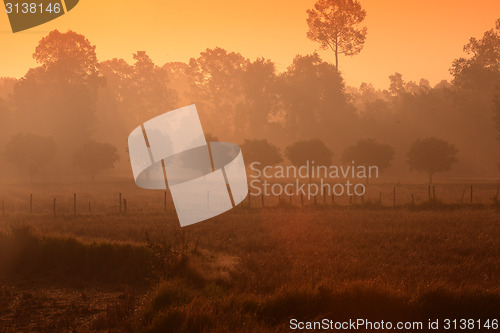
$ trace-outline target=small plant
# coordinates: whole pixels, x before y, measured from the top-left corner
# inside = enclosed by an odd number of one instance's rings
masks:
[[[170,275],[186,263],[189,257],[197,252],[199,237],[193,245],[191,232],[175,230],[172,238],[167,237],[164,231],[161,229],[156,238],[151,237],[149,232],[146,232],[146,246],[152,251],[155,258],[155,262],[154,264],[157,272],[163,277]]]

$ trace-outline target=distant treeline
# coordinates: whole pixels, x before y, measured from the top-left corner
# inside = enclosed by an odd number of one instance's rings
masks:
[[[133,65],[119,58],[99,62],[93,44],[84,36],[72,31],[64,33],[53,31],[39,42],[33,55],[39,66],[28,70],[22,78],[0,78],[0,179],[9,180],[22,174],[5,153],[10,141],[21,133],[50,139],[55,148],[51,160],[37,164],[38,177],[52,180],[77,175],[80,169],[93,177],[91,167],[82,167],[82,158],[100,157],[99,153],[92,154],[92,149],[113,155],[113,160],[96,169],[110,168],[121,157],[114,172],[119,176],[129,172],[127,146],[128,133],[139,124],[157,115],[181,106],[196,104],[204,129],[220,140],[242,143],[247,139],[265,139],[282,150],[298,141],[320,139],[333,153],[333,162],[341,162],[343,152],[361,140],[371,139],[394,150],[394,159],[383,175],[399,179],[410,177],[407,151],[416,140],[434,137],[452,144],[458,151],[450,177],[493,178],[498,176],[500,119],[500,19],[495,28],[487,31],[481,39],[472,38],[464,48],[465,56],[452,62],[450,70],[454,78],[451,82],[443,81],[432,87],[425,78],[418,82],[406,81],[399,72],[389,76],[391,85],[384,91],[364,82],[359,88],[345,86],[341,72],[317,54],[297,55],[285,72],[278,72],[272,60],[261,58],[251,61],[239,53],[219,48],[208,49],[187,63],[171,62],[160,66],[154,63],[145,51],[136,51]]]

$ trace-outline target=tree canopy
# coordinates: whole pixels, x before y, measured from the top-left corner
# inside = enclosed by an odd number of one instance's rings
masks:
[[[250,164],[254,162],[259,162],[262,167],[275,165],[281,163],[283,160],[279,151],[278,147],[268,142],[267,139],[253,140],[246,139],[241,146],[244,158],[246,164]]]
[[[335,65],[338,70],[338,55],[342,54],[350,56],[359,54],[363,47],[366,38],[367,28],[359,26],[366,17],[366,12],[357,0],[318,0],[314,6],[314,9],[307,10],[308,17],[307,22],[309,29],[307,33],[308,38],[319,43],[323,49],[331,48],[335,55]]]
[[[412,144],[407,155],[410,168],[410,170],[415,170],[425,172],[429,175],[429,183],[432,184],[433,176],[436,172],[450,171],[452,165],[457,162],[456,155],[458,151],[454,145],[435,137],[430,137],[425,139],[418,139],[412,143]]]
[[[478,39],[474,37],[470,38],[469,43],[464,46],[463,50],[469,56],[468,58],[462,57],[453,61],[450,71],[454,78],[454,83],[458,86],[465,88],[488,91],[500,78],[500,18],[495,22],[495,27],[485,32],[482,38]]]
[[[341,159],[343,163],[350,163],[354,161],[356,165],[371,166],[377,166],[381,172],[389,167],[394,156],[394,149],[389,145],[377,143],[374,139],[363,139],[358,141],[355,145],[349,147],[344,151]]]
[[[309,160],[312,164],[313,160],[316,165],[327,165],[331,163],[333,155],[333,153],[324,143],[324,142],[318,139],[313,139],[307,140],[298,141],[291,145],[285,148],[285,155],[292,164],[296,166],[300,166],[305,165]]]

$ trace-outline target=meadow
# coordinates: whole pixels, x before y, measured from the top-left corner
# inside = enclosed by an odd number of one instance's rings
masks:
[[[216,218],[181,229],[170,201],[164,206],[164,192],[135,190],[130,184],[105,184],[101,189],[85,184],[67,187],[53,185],[25,188],[4,186],[1,193],[6,213],[0,220],[0,329],[7,332],[39,331],[44,332],[275,332],[288,331],[291,317],[303,321],[323,319],[344,320],[361,318],[389,321],[423,321],[448,318],[498,319],[500,312],[500,209],[495,197],[497,185],[485,183],[473,186],[473,203],[469,202],[469,184],[437,184],[429,200],[426,185],[398,185],[395,208],[392,185],[368,184],[369,191],[363,201],[341,198],[333,203],[328,198],[305,202],[303,207],[299,198],[266,198],[265,208],[257,197]],[[118,200],[120,194],[129,201],[126,213]],[[73,191],[77,193],[77,214],[74,213]],[[29,214],[29,193],[33,195],[32,215]],[[53,197],[58,210],[53,215]],[[92,212],[88,212],[88,201],[92,206]]]

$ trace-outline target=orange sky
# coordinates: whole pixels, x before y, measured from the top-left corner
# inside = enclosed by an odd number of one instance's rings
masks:
[[[187,61],[208,47],[218,46],[241,53],[252,60],[261,55],[276,62],[278,70],[282,71],[289,65],[296,54],[310,53],[317,49],[317,44],[307,39],[306,9],[311,8],[315,1],[267,0],[240,1],[230,0],[195,0],[173,1],[160,0],[122,1],[81,0],[79,5],[62,17],[26,32],[11,34],[6,14],[0,14],[0,76],[22,76],[34,63],[31,57],[39,39],[55,28],[64,31],[71,29],[83,34],[96,46],[100,61],[120,56],[130,62],[132,53],[138,50],[145,50],[159,66],[169,61]],[[462,48],[471,36],[480,37],[483,32],[493,27],[496,19],[500,17],[500,0],[360,0],[367,13],[365,23],[368,28],[367,43],[359,56],[340,58],[340,68],[348,85],[358,86],[362,82],[371,82],[378,88],[388,87],[388,76],[397,71],[401,72],[406,80],[429,79],[433,85],[443,79],[449,79],[448,70],[453,59],[462,55]],[[321,50],[323,58],[333,63],[333,54]]]

